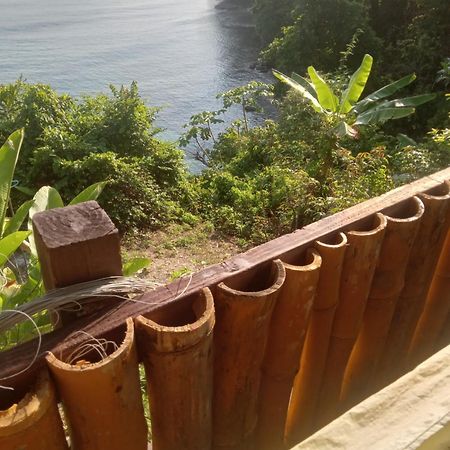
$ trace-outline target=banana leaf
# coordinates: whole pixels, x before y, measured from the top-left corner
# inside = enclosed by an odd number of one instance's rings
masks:
[[[291,78],[287,76],[276,70],[272,70],[275,77],[284,83],[288,85],[297,91],[305,98],[310,101],[315,111],[320,112],[325,112],[316,97],[310,94],[311,93],[300,84]]]
[[[24,136],[24,130],[20,129],[11,134],[0,150],[0,232],[4,227],[4,223],[10,195],[11,185],[15,168]]]
[[[370,124],[383,123],[389,120],[398,119],[411,115],[415,112],[415,107],[385,107],[381,106],[372,108],[358,116],[354,124],[357,125],[366,125]]]
[[[17,231],[5,237],[0,240],[0,268],[7,262],[9,258],[20,246],[23,242],[31,233],[30,231]]]
[[[68,205],[73,205],[92,200],[96,200],[102,192],[107,182],[99,182],[91,185],[85,189],[74,198]]]
[[[421,105],[434,99],[437,96],[434,94],[424,94],[420,95],[402,98],[386,101],[379,103],[376,107],[390,108],[393,107],[416,107]]]
[[[317,95],[313,85],[305,78],[301,76],[294,72],[291,74],[291,78],[302,86],[315,98],[317,98]]]
[[[17,210],[13,217],[9,219],[2,236],[6,236],[10,234],[19,230],[27,215],[30,209],[34,205],[34,200],[29,200],[22,204]]]
[[[394,82],[389,84],[369,95],[360,101],[353,107],[352,112],[358,115],[373,105],[380,100],[392,95],[400,89],[408,85],[416,79],[415,74],[410,74]]]
[[[308,72],[317,95],[318,100],[322,108],[330,111],[335,112],[338,110],[338,99],[331,89],[329,85],[324,81],[316,71],[313,66],[308,66]]]
[[[366,85],[369,76],[371,71],[373,60],[372,56],[365,54],[360,66],[357,70],[352,76],[350,80],[347,88],[344,92],[342,96],[341,101],[339,112],[343,114],[348,113],[351,109],[358,101]]]

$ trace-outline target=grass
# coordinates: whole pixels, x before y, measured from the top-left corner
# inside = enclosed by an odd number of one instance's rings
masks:
[[[163,230],[152,232],[141,232],[124,236],[122,243],[122,248],[124,259],[137,256],[150,258],[152,263],[141,275],[159,283],[166,283],[190,273],[195,272],[209,265],[219,263],[244,250],[247,243],[234,239],[228,239],[216,234],[211,224],[207,223],[197,223],[192,225],[184,224],[171,224]]]

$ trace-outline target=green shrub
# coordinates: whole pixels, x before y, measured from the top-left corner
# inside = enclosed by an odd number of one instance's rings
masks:
[[[63,199],[67,200],[92,183],[106,180],[108,183],[100,202],[120,229],[124,231],[132,227],[158,227],[170,220],[182,215],[182,209],[190,199],[187,173],[182,152],[173,145],[159,140],[154,136],[158,131],[153,124],[157,109],[147,107],[141,98],[136,84],[118,89],[111,85],[111,95],[85,96],[78,100],[66,95],[59,95],[48,86],[37,84],[27,84],[22,79],[13,84],[0,86],[0,137],[21,126],[26,128],[26,138],[16,172],[20,184],[36,190],[43,185],[54,185],[61,193]]]

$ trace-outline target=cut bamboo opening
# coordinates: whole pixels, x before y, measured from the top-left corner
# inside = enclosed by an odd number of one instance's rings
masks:
[[[340,233],[325,242],[316,241],[315,246],[321,256],[322,262],[317,290],[308,327],[303,351],[301,356],[300,369],[295,379],[290,400],[286,424],[286,441],[289,446],[296,444],[311,434],[327,356],[329,343],[335,311],[339,300],[339,291],[342,269],[347,243],[347,238],[344,233]]]
[[[280,260],[272,262],[271,271],[262,269],[248,273],[246,278],[241,277],[218,285],[215,298],[216,312],[216,324],[214,342],[214,358],[213,449],[252,449],[257,421],[258,396],[260,387],[261,372],[268,336],[272,312],[278,295],[285,279],[285,268]]]
[[[334,419],[339,413],[339,401],[344,375],[349,358],[360,329],[366,304],[377,262],[387,223],[386,217],[378,212],[367,224],[361,224],[360,230],[347,232],[348,246],[345,255],[340,286],[339,301],[334,318],[323,382],[319,401],[316,426],[320,427]]]
[[[446,238],[425,305],[424,310],[417,325],[409,352],[409,365],[414,366],[430,356],[436,349],[437,340],[445,325],[446,319],[450,311],[450,231],[448,231]]]
[[[57,386],[64,408],[70,431],[71,449],[76,450],[121,450],[128,448],[135,450],[147,450],[147,428],[144,416],[139,378],[137,357],[134,342],[134,328],[132,319],[128,319],[123,330],[123,341],[103,347],[106,357],[98,346],[100,341],[96,341],[96,349],[87,347],[85,356],[80,348],[79,357],[73,355],[62,355],[59,359],[50,352],[46,359]]]
[[[398,298],[403,288],[406,269],[411,251],[424,211],[423,202],[416,196],[396,207],[392,213],[386,211],[387,226],[367,303],[361,328],[346,370],[341,395],[341,400],[345,409],[349,409],[372,392],[374,388],[369,385],[375,369],[383,351]]]
[[[156,315],[140,316],[135,320],[138,332],[139,351],[145,367],[151,415],[152,431],[152,450],[186,450],[211,449],[212,441],[212,399],[213,367],[212,342],[215,317],[213,298],[209,288],[204,288],[199,294],[186,299],[183,304],[185,310],[177,314],[161,311]]]
[[[300,262],[306,265],[292,265],[283,262],[286,272],[286,279],[279,293],[272,316],[266,352],[263,364],[260,394],[260,401],[258,423],[258,449],[265,450],[275,450],[284,448],[284,433],[288,406],[294,378],[298,370],[308,322],[316,291],[322,261],[318,252],[310,248]]]
[[[54,387],[46,371],[41,372],[32,391],[28,392],[24,397],[5,410],[0,410],[0,449],[5,450],[64,450],[68,448],[60,415],[58,409]]]
[[[415,328],[422,312],[435,269],[447,231],[447,221],[450,205],[450,182],[445,182],[432,190],[418,195],[426,207],[413,246],[406,271],[404,287],[399,297],[391,324],[385,349],[378,368],[378,388],[383,387],[399,377],[404,373],[407,354]]]

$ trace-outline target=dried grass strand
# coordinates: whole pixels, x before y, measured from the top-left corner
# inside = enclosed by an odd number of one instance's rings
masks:
[[[81,308],[84,304],[95,302],[104,297],[113,297],[128,300],[132,300],[124,295],[137,295],[156,288],[159,284],[131,277],[109,277],[60,288],[50,291],[43,296],[26,303],[13,310],[6,310],[0,311],[0,333],[7,331],[13,327],[27,320],[28,319],[18,314],[23,313],[28,317],[37,314],[46,310],[56,312],[75,305]]]

